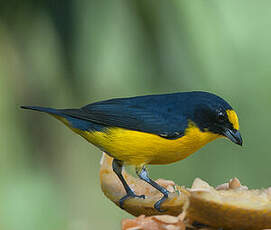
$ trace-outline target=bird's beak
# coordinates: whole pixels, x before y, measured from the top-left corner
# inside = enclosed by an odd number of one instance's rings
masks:
[[[233,142],[241,146],[242,146],[242,142],[243,143],[241,135],[239,131],[235,129],[234,130],[228,129],[227,128],[224,132],[225,137],[226,137]]]

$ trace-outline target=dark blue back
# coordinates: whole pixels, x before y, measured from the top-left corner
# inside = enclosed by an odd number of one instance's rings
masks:
[[[195,108],[202,106],[207,106],[212,110],[222,106],[226,110],[232,108],[229,104],[221,98],[213,94],[205,92],[195,91],[196,92],[191,92],[143,96],[128,98],[120,98],[103,101],[87,105],[79,109],[75,109],[61,110],[61,112],[74,118],[90,121],[100,127],[116,127],[156,134],[168,138],[177,138],[183,135],[189,119],[193,119]]]

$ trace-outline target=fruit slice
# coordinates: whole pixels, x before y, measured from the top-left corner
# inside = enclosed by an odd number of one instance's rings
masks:
[[[165,212],[161,213],[154,209],[154,204],[162,197],[161,193],[145,182],[141,180],[130,175],[123,170],[123,174],[126,180],[129,185],[137,195],[145,194],[145,199],[137,198],[132,198],[125,201],[123,208],[128,212],[135,216],[139,216],[143,214],[147,216],[156,215],[166,214],[176,216],[182,212],[182,208],[185,200],[186,195],[181,192],[179,187],[175,185],[173,181],[164,180],[160,179],[155,182],[166,188],[170,191],[169,199],[162,204],[161,209],[166,210]],[[101,186],[102,190],[107,197],[117,205],[119,206],[118,202],[126,193],[120,181],[115,174],[112,169],[112,158],[105,154],[104,153],[101,163],[100,176]]]
[[[122,230],[184,230],[186,229],[185,225],[183,221],[180,217],[178,217],[167,215],[161,215],[146,217],[142,215],[134,219],[126,219],[122,220]]]
[[[233,229],[264,229],[271,228],[271,188],[259,190],[248,190],[247,186],[242,186],[238,179],[234,178],[228,183],[220,185],[216,188],[211,187],[208,183],[196,178],[191,189],[184,188],[177,185],[171,181],[161,179],[157,180],[159,184],[167,188],[171,192],[167,201],[162,205],[162,209],[167,211],[162,213],[153,208],[154,203],[161,198],[161,194],[155,189],[148,184],[134,177],[123,171],[123,175],[130,186],[138,196],[142,194],[146,195],[146,199],[135,198],[126,200],[124,206],[125,210],[135,216],[146,215],[144,216],[161,215],[168,215],[177,216],[182,213],[186,224],[191,224],[195,222],[207,225],[214,228]],[[100,177],[102,190],[107,197],[116,204],[119,205],[118,201],[126,194],[120,181],[112,170],[112,158],[104,154],[101,164]],[[154,219],[146,219],[142,217],[135,220],[137,224]]]
[[[229,229],[258,229],[271,228],[271,189],[255,190],[249,190],[244,186],[238,186],[237,178],[229,182],[227,190],[217,190],[209,185],[205,182],[199,179],[196,179],[190,191],[189,201],[186,205],[186,215],[189,219],[190,222],[196,221],[213,227]]]

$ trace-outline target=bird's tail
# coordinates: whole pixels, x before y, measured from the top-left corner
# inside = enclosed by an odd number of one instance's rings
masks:
[[[44,112],[54,115],[60,115],[60,116],[62,115],[61,110],[51,108],[36,106],[21,106],[22,109],[26,109],[33,110],[37,111]]]
[[[38,111],[47,113],[50,115],[51,115],[62,122],[70,128],[75,128],[81,130],[88,130],[93,127],[94,124],[93,123],[82,118],[78,116],[77,117],[74,115],[74,111],[76,112],[79,110],[77,109],[57,109],[45,107],[35,106],[21,106],[22,109],[26,109]],[[96,127],[95,125],[94,129]]]

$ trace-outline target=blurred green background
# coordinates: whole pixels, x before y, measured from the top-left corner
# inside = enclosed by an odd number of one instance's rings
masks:
[[[270,163],[271,157],[269,149],[270,137],[271,87],[271,29],[271,1],[219,1],[215,0],[181,1],[148,0],[82,1],[69,0],[63,1],[41,0],[11,1],[1,1],[0,10],[0,115],[1,120],[0,137],[0,229],[9,230],[25,229],[30,230],[55,230],[120,229],[120,219],[130,216],[104,197],[99,186],[99,167],[100,151],[47,115],[20,110],[19,105],[38,105],[62,108],[79,107],[92,102],[105,99],[157,93],[197,90],[209,91],[217,94],[228,100],[239,114],[244,144],[243,149],[223,139],[209,144],[198,152],[185,160],[171,165],[149,167],[153,178],[161,177],[174,180],[179,184],[190,186],[195,177],[200,177],[213,185],[220,184],[235,176],[251,188],[270,186]]]

